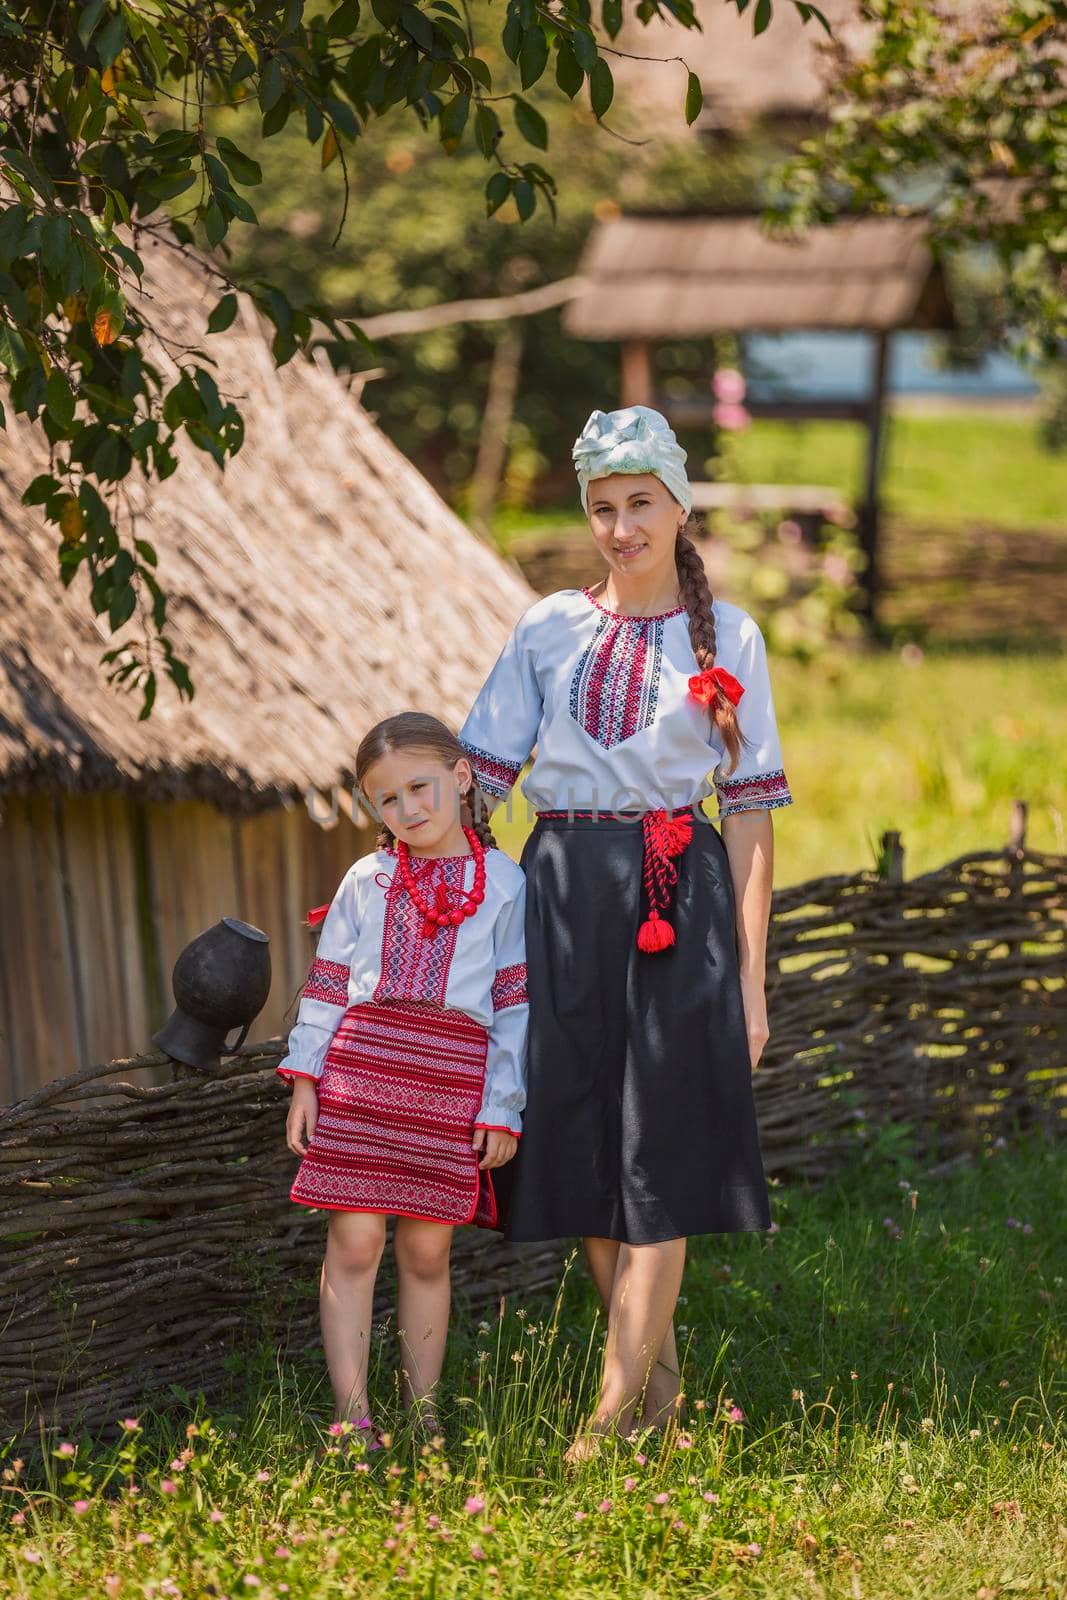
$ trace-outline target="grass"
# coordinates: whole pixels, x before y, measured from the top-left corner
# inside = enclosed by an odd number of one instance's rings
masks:
[[[556,1294],[478,1322],[456,1306],[447,1369],[444,1450],[417,1449],[397,1425],[388,1450],[364,1463],[312,1459],[330,1410],[320,1353],[260,1352],[241,1403],[227,1411],[158,1415],[146,1408],[117,1442],[74,1438],[42,1465],[5,1459],[6,1530],[0,1549],[0,1594],[26,1597],[383,1596],[601,1596],[624,1600],[672,1594],[993,1600],[1004,1595],[1060,1596],[1067,1592],[1067,1456],[1063,1426],[1067,1249],[1060,1149],[1035,1137],[980,1150],[972,1166],[938,1177],[920,1174],[898,1128],[821,1191],[772,1186],[773,1233],[705,1236],[692,1242],[678,1321],[690,1425],[676,1443],[619,1443],[570,1481],[561,1453],[591,1389],[603,1332],[585,1270],[569,1264]],[[374,1388],[382,1421],[396,1423],[395,1381],[379,1340]]]
[[[887,511],[906,520],[951,525],[975,522],[1013,528],[1047,529],[1067,534],[1067,453],[1052,454],[1042,446],[1034,416],[959,410],[934,415],[896,414],[890,418],[884,465],[884,497]],[[727,466],[722,475],[750,482],[809,483],[838,488],[853,504],[860,500],[866,436],[861,424],[817,422],[795,424],[760,419],[730,440]]]
[[[772,663],[777,718],[794,805],[775,811],[775,882],[781,886],[824,874],[857,871],[874,865],[878,837],[884,829],[898,829],[904,838],[906,875],[912,876],[970,849],[996,849],[1006,842],[1012,798],[1029,802],[1028,841],[1035,850],[1067,852],[1067,765],[1064,761],[1064,730],[1067,726],[1067,662],[1062,655],[998,655],[991,652],[925,652],[910,647],[899,653],[823,660],[807,667],[789,659]],[[517,784],[508,809],[494,813],[494,830],[502,846],[517,859],[533,817]]]

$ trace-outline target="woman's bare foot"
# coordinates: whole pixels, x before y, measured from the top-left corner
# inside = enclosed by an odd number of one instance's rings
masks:
[[[683,1420],[681,1407],[679,1403],[681,1396],[679,1374],[676,1369],[667,1367],[665,1363],[657,1361],[647,1384],[639,1422],[641,1428],[665,1428],[671,1423],[679,1423]]]
[[[436,1405],[429,1397],[423,1397],[412,1402],[408,1409],[408,1415],[411,1421],[413,1432],[418,1439],[427,1442],[443,1436],[443,1429]]]
[[[611,1421],[593,1417],[578,1433],[564,1454],[564,1464],[572,1470],[584,1462],[593,1459],[599,1452],[606,1437],[615,1431]]]

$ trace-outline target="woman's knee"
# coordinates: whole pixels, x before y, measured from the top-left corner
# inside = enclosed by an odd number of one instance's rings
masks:
[[[347,1272],[360,1273],[377,1270],[384,1248],[386,1236],[386,1221],[383,1215],[367,1213],[334,1212],[330,1220],[327,1243],[327,1262],[330,1267]]]
[[[394,1238],[394,1246],[397,1268],[408,1276],[429,1281],[438,1279],[448,1270],[452,1233],[450,1226],[414,1219],[400,1218],[397,1223]]]

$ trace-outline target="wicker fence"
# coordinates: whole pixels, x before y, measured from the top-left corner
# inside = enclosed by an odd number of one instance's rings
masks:
[[[145,1082],[145,1068],[167,1075],[165,1057],[140,1056],[61,1077],[0,1115],[0,1435],[60,1427],[106,1425],[175,1382],[210,1396],[233,1369],[249,1336],[296,1344],[317,1338],[317,1282],[326,1220],[287,1201],[294,1167],[283,1133],[288,1090],[274,1072],[282,1040],[247,1047],[208,1078],[178,1066],[167,1082]],[[898,837],[885,834],[880,871],[829,877],[782,889],[774,895],[768,963],[772,1036],[754,1080],[767,1173],[819,1182],[881,1124],[908,1125],[921,1157],[935,1161],[978,1146],[996,1134],[1041,1122],[1059,1131],[1067,1125],[1067,859],[1024,849],[1024,807],[1016,806],[1012,841],[1002,850],[963,856],[934,871],[906,880]],[[532,1292],[557,1281],[563,1246],[509,1246],[496,1236],[464,1228],[454,1240],[454,1283],[472,1309],[492,1303],[504,1291]]]

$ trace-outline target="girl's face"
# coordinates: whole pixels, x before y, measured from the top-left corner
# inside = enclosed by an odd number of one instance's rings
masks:
[[[601,554],[613,571],[619,575],[639,574],[647,576],[668,565],[673,567],[675,538],[686,517],[683,508],[659,478],[653,473],[629,474],[615,473],[589,481],[587,495],[588,512],[591,529]]]
[[[469,761],[462,757],[452,767],[428,751],[387,751],[367,769],[362,786],[368,802],[397,839],[402,840],[414,850],[431,852],[455,848],[455,853],[464,853],[466,846],[460,815],[460,796],[472,787],[473,775]]]

